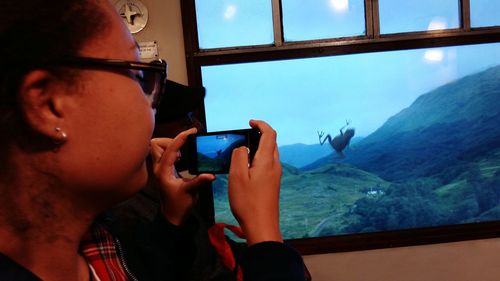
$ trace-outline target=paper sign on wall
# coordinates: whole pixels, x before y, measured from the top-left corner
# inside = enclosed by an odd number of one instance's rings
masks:
[[[158,48],[157,41],[148,41],[144,42],[140,42],[138,43],[140,50],[140,58],[143,59],[154,59],[158,58]]]

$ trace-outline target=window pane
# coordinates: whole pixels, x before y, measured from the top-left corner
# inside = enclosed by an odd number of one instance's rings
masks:
[[[394,33],[436,30],[455,28],[459,28],[459,0],[410,0],[406,1],[396,0],[379,0],[380,30],[381,34]]]
[[[296,41],[320,39],[344,37],[350,36],[365,35],[364,0],[282,0],[283,28],[285,41]]]
[[[215,1],[203,0],[196,0],[196,9],[199,43],[200,48],[212,48],[253,45],[272,44],[274,40],[272,17],[272,8],[270,0],[254,0],[250,1],[244,0],[219,0]]]
[[[207,91],[205,102],[208,131],[248,128],[248,119],[254,118],[268,121],[277,131],[280,157],[283,167],[281,198],[281,226],[285,238],[314,237],[494,220],[500,220],[500,142],[500,90],[500,43],[373,53],[305,59],[202,67],[202,78]],[[219,175],[214,185],[216,220],[236,224],[230,212],[227,197],[227,177]]]
[[[500,13],[499,15],[500,7],[500,1],[496,0],[470,0],[471,18],[471,27],[477,27],[496,26],[500,25]]]

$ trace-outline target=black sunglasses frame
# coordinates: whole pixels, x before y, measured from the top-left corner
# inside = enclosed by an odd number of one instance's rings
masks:
[[[80,68],[94,68],[98,69],[102,68],[115,69],[127,69],[140,70],[144,73],[153,72],[160,75],[154,82],[155,84],[152,89],[145,89],[145,87],[140,81],[139,83],[145,95],[151,99],[151,104],[153,108],[158,108],[165,89],[165,85],[167,78],[167,63],[163,60],[159,59],[148,63],[131,61],[112,59],[106,59],[86,57],[66,57],[57,60],[43,63],[46,66],[60,66]]]

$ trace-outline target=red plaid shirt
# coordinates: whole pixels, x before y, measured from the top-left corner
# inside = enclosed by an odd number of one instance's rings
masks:
[[[107,281],[118,281],[137,280],[128,271],[123,258],[123,255],[119,241],[115,239],[107,229],[102,226],[94,225],[83,238],[80,246],[80,250],[93,271],[93,278],[90,280]]]

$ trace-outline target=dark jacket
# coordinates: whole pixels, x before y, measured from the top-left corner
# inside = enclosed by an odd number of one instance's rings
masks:
[[[263,242],[255,245],[246,249],[240,261],[243,271],[244,281],[300,281],[305,280],[302,261],[300,257],[295,251],[281,243],[273,242]],[[0,280],[5,281],[41,281],[38,277],[20,265],[0,253]],[[174,276],[177,275],[176,270],[163,269],[154,267],[164,262],[159,261],[143,267],[141,271],[136,268],[132,269],[134,274],[138,280],[187,280]],[[206,277],[218,278],[213,280],[235,280],[231,274],[225,273],[217,276],[214,275]],[[203,277],[198,280],[208,280]],[[170,258],[170,263],[174,260]]]
[[[16,263],[1,253],[0,254],[0,280],[5,281],[41,281],[38,277],[20,265]]]
[[[241,261],[242,268],[245,281],[295,281],[304,280],[304,273],[302,265],[302,261],[295,251],[280,243],[272,242],[264,242],[248,248],[243,255]],[[41,281],[38,277],[26,269],[0,253],[0,280],[5,281]],[[178,281],[186,279],[173,279],[173,274],[166,269],[162,270],[154,267],[151,263],[149,267],[145,267],[142,272],[138,271],[132,273],[140,280],[174,280]],[[226,280],[232,280],[231,275],[225,275]],[[223,275],[220,275],[218,280],[224,280]],[[204,278],[199,280],[206,280]]]

